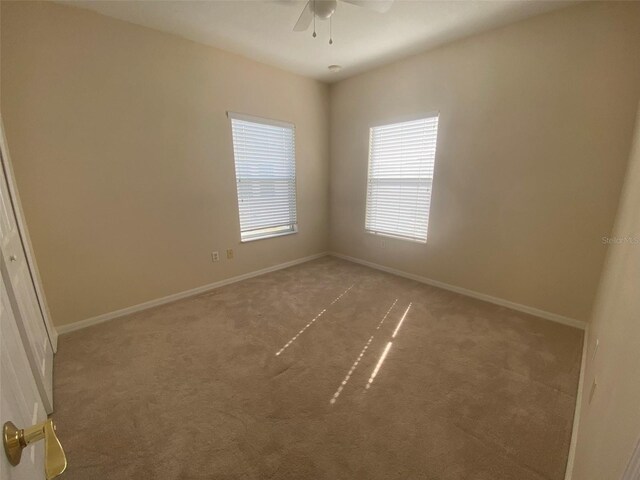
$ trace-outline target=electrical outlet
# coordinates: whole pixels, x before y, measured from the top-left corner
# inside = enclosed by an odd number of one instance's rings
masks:
[[[234,254],[233,249],[227,249],[227,259],[232,259],[234,258]]]
[[[219,261],[219,252],[217,251],[211,252],[212,262],[216,262]]]

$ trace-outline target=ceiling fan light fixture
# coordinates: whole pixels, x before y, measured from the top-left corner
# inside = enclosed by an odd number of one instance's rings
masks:
[[[342,68],[342,66],[340,65],[334,64],[328,66],[328,70],[333,73],[335,73],[339,72]]]
[[[305,5],[296,23],[293,28],[293,31],[300,32],[306,31],[313,22],[315,28],[315,23],[316,17],[322,20],[330,19],[337,9],[338,0],[308,0]],[[382,13],[386,12],[391,6],[394,0],[341,0],[341,1]]]
[[[313,0],[312,7],[313,11],[318,18],[322,19],[326,19],[330,18],[335,11],[337,7],[337,0]]]

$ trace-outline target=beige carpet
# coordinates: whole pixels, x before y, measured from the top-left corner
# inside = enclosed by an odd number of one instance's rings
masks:
[[[62,336],[55,366],[55,421],[70,464],[64,479],[385,479],[516,479],[563,479],[569,445],[582,346],[582,331],[328,257],[239,283],[201,295]]]

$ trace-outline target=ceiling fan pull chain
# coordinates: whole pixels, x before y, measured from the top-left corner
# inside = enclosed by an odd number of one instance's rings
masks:
[[[332,16],[329,18],[330,22],[330,34],[329,45],[331,45],[333,44],[332,33],[332,20],[333,16]]]
[[[316,0],[313,0],[313,5],[314,9],[313,16],[313,38],[316,38],[317,34],[316,33],[316,15],[315,11],[316,4]]]

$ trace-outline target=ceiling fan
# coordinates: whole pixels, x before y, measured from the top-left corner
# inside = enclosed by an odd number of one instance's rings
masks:
[[[338,0],[309,0],[306,4],[300,16],[293,29],[295,31],[303,31],[307,30],[316,17],[323,20],[330,19],[337,9]],[[380,13],[385,13],[391,6],[394,0],[340,0],[344,2],[367,8]],[[313,36],[316,37],[315,26],[315,21]]]

